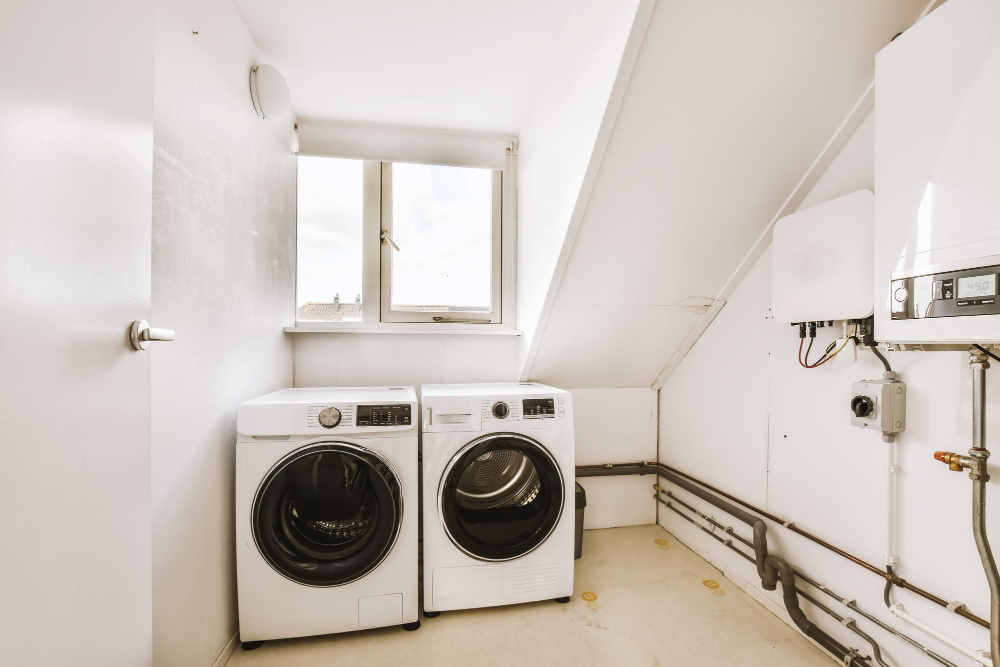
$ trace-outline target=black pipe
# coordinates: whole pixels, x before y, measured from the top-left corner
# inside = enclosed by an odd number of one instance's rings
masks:
[[[638,464],[595,466],[577,467],[576,476],[611,476],[637,474],[655,474],[668,480],[696,496],[710,503],[751,526],[753,530],[753,546],[756,564],[762,587],[770,592],[777,589],[778,572],[766,565],[767,551],[767,525],[762,519],[722,499],[655,463],[642,462]]]
[[[790,617],[799,629],[829,652],[851,667],[871,667],[870,662],[859,656],[854,651],[849,650],[830,636],[809,620],[799,606],[798,597],[795,585],[795,576],[790,565],[784,559],[771,553],[767,558],[768,565],[777,569],[782,586],[784,603]]]

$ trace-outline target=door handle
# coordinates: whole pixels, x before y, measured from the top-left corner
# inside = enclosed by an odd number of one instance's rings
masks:
[[[132,322],[130,329],[130,342],[135,350],[144,350],[148,349],[151,342],[156,341],[175,341],[176,335],[173,330],[158,328],[151,328],[147,322],[143,320],[137,320]]]

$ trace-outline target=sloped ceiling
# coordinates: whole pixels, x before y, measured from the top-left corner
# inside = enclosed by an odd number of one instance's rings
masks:
[[[577,229],[567,234],[565,270],[553,280],[554,297],[529,345],[522,376],[566,387],[649,387],[712,305],[729,278],[874,78],[874,54],[918,18],[928,0],[840,0],[833,2],[778,0],[748,3],[723,0],[657,0],[585,212]]]

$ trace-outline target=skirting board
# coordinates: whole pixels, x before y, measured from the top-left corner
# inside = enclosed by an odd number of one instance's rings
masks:
[[[235,650],[239,643],[239,630],[238,627],[236,631],[232,636],[214,662],[212,667],[224,667]]]

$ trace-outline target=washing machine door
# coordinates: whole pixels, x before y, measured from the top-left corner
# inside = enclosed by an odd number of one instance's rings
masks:
[[[252,529],[257,548],[268,563],[286,578],[305,585],[323,587],[343,585],[361,578],[376,568],[390,552],[399,534],[403,510],[400,480],[388,462],[375,452],[349,443],[328,442],[306,446],[289,454],[273,466],[259,487],[252,507]]]
[[[466,554],[483,561],[503,561],[515,559],[533,551],[546,540],[558,524],[564,504],[565,484],[559,466],[553,456],[538,442],[522,434],[499,433],[484,436],[469,443],[450,461],[441,478],[438,497],[439,512],[446,532],[453,543]]]

